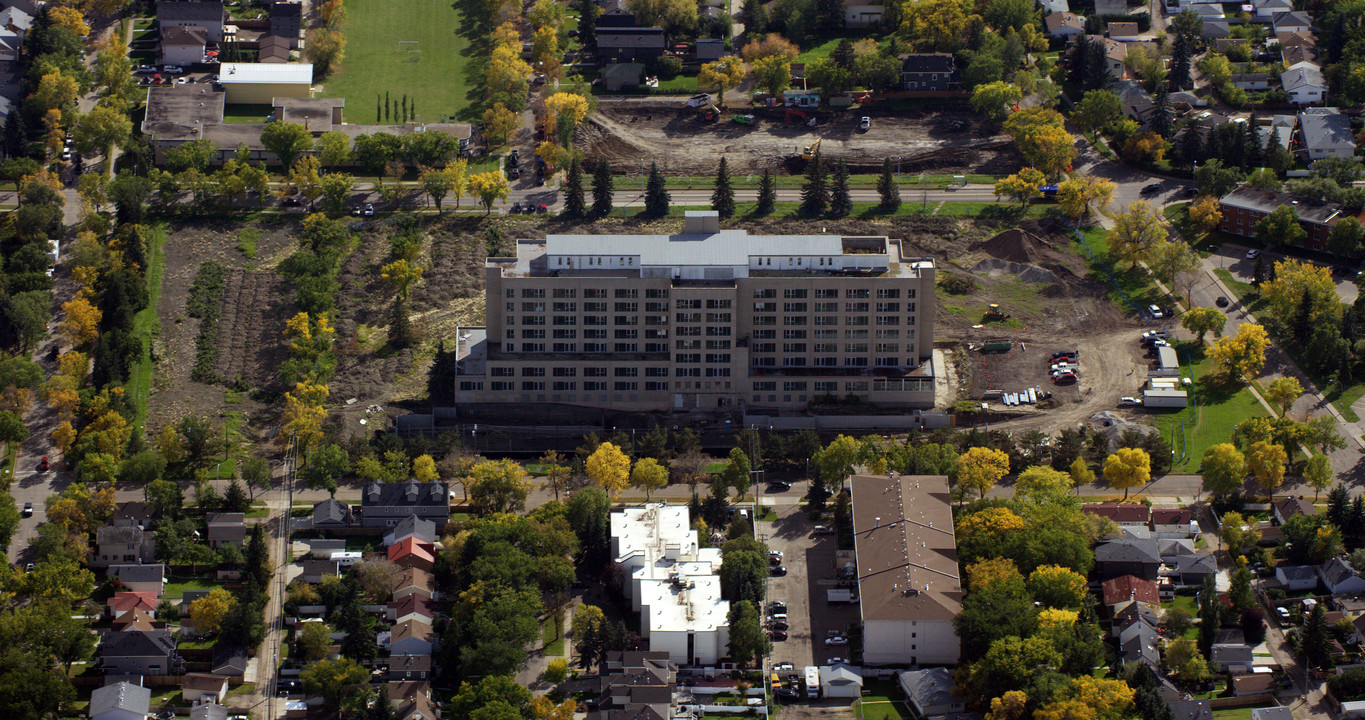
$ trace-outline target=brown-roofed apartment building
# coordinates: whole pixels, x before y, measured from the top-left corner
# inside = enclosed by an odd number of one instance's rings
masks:
[[[961,610],[963,591],[959,573],[948,482],[946,476],[902,476],[893,474],[856,476],[851,480],[855,546],[866,665],[932,665],[957,663],[960,651],[959,641],[952,622]]]

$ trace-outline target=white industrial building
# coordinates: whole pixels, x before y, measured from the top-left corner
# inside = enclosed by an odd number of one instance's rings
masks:
[[[612,512],[611,518],[612,552],[624,593],[640,616],[641,633],[652,652],[668,652],[670,660],[681,665],[713,665],[728,654],[729,629],[728,624],[729,602],[722,599],[718,572],[721,561],[720,549],[701,547],[696,531],[691,529],[688,506],[651,503]]]

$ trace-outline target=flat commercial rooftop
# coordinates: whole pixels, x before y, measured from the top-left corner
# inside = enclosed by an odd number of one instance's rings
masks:
[[[220,70],[220,81],[222,85],[239,84],[312,84],[314,66],[310,63],[222,63]]]

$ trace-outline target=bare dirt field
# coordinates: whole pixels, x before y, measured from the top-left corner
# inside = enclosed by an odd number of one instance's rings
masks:
[[[153,347],[157,363],[149,407],[149,432],[188,415],[216,416],[225,408],[223,387],[190,380],[200,321],[187,315],[186,306],[190,288],[201,265],[209,259],[217,260],[230,269],[220,322],[218,369],[230,382],[239,375],[253,388],[268,387],[276,383],[274,372],[285,355],[281,332],[292,306],[271,262],[293,250],[292,220],[281,218],[244,224],[215,221],[182,221],[171,224],[164,247],[165,261],[162,288],[157,310],[162,330]],[[258,256],[252,261],[236,248],[239,229],[250,226],[259,229]],[[265,409],[244,394],[241,403],[230,408],[251,413]]]
[[[608,160],[615,171],[639,171],[641,161],[658,162],[661,170],[672,175],[711,175],[721,154],[728,158],[733,173],[754,173],[768,168],[799,171],[800,162],[791,157],[820,138],[822,156],[828,161],[844,160],[851,172],[877,172],[886,158],[901,158],[900,172],[973,173],[995,174],[1013,172],[1020,163],[1009,139],[978,114],[951,110],[880,112],[871,109],[839,114],[819,113],[820,121],[815,127],[784,122],[783,109],[756,110],[756,125],[747,126],[730,121],[730,112],[723,112],[721,121],[709,124],[698,121],[695,110],[674,104],[604,103],[579,131],[577,142],[588,157]],[[859,117],[865,114],[873,119],[869,131],[858,130]]]
[[[963,379],[958,396],[980,401],[989,391],[1020,392],[1034,387],[1053,394],[1048,401],[1033,405],[1006,407],[997,399],[991,401],[991,410],[1018,418],[1010,426],[1060,428],[1084,421],[1097,411],[1114,409],[1120,395],[1134,395],[1146,378],[1146,364],[1135,341],[1142,326],[1107,299],[1108,285],[1088,275],[1087,267],[1070,247],[1070,238],[1050,221],[1028,221],[1002,229],[980,222],[959,225],[960,233],[946,240],[948,253],[940,255],[940,285],[935,340],[962,340],[957,352],[957,366]],[[1058,387],[1051,382],[1049,354],[1062,350],[1079,350],[1078,384]],[[974,349],[989,340],[1009,340],[1014,344],[1008,353],[982,353]],[[959,280],[970,279],[970,291],[948,292],[943,282],[954,275]],[[1009,319],[988,319],[986,312],[994,302]]]

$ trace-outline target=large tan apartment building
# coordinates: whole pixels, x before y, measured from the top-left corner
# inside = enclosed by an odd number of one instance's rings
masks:
[[[456,403],[552,403],[627,410],[792,409],[851,396],[884,406],[925,409],[933,405],[934,376],[932,361],[935,267],[933,259],[903,257],[900,241],[883,237],[843,237],[835,235],[756,236],[739,229],[720,230],[715,212],[687,212],[683,233],[672,235],[558,235],[518,243],[516,257],[489,257],[486,266],[487,326],[461,329]]]

